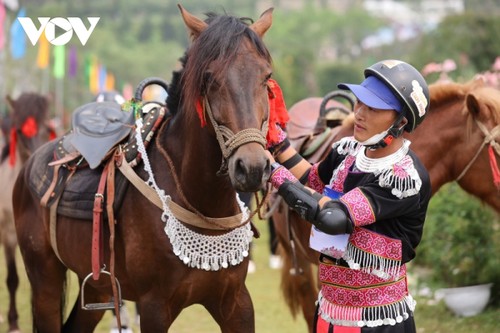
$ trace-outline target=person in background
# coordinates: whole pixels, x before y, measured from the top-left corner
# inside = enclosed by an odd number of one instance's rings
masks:
[[[272,141],[268,140],[269,156],[272,163],[270,181],[287,204],[313,225],[310,237],[310,246],[320,252],[319,275],[321,286],[318,297],[314,327],[315,333],[416,333],[413,312],[416,304],[408,291],[405,264],[415,258],[415,250],[421,239],[431,191],[429,175],[420,160],[410,148],[410,141],[403,137],[403,132],[413,132],[424,119],[429,108],[429,92],[427,84],[421,74],[410,64],[396,60],[384,60],[364,69],[365,80],[360,84],[339,84],[338,88],[351,91],[357,99],[354,109],[355,120],[353,137],[346,137],[335,143],[325,159],[311,166],[290,144],[284,131],[278,131],[279,135]]]

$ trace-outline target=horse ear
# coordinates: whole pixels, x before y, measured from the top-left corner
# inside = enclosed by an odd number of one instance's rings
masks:
[[[468,93],[466,97],[466,102],[467,110],[474,116],[476,116],[480,114],[480,111],[481,107],[479,102],[474,93]]]
[[[253,30],[262,38],[269,28],[271,27],[272,23],[272,13],[274,9],[274,8],[271,7],[261,14],[260,18],[249,27]]]
[[[189,30],[191,39],[193,40],[197,38],[202,31],[207,27],[207,23],[206,23],[193,15],[186,10],[179,4],[178,3],[178,7],[180,10],[181,14],[186,26]]]

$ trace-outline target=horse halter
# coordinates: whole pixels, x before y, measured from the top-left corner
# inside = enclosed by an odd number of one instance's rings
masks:
[[[476,124],[480,130],[481,130],[485,137],[481,145],[471,160],[466,166],[460,175],[456,179],[457,182],[465,175],[472,165],[476,160],[483,149],[485,145],[489,144],[488,150],[490,162],[490,166],[493,176],[494,183],[497,188],[500,188],[500,171],[497,165],[496,160],[495,153],[500,156],[500,144],[495,140],[500,137],[500,125],[495,126],[490,133],[485,125],[476,119],[475,120]]]
[[[252,142],[258,143],[265,149],[267,141],[266,142],[266,137],[268,130],[268,120],[264,121],[260,130],[256,128],[249,128],[241,130],[235,134],[232,130],[224,126],[218,124],[214,117],[207,97],[203,98],[203,106],[209,116],[210,121],[214,129],[222,154],[222,161],[221,166],[217,174],[218,176],[227,175],[228,169],[227,161],[237,148],[245,144]]]

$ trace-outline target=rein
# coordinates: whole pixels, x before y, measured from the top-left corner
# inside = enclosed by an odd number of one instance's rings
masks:
[[[211,123],[214,129],[222,154],[222,163],[220,169],[217,173],[218,176],[225,175],[227,174],[228,170],[227,160],[233,153],[236,149],[245,144],[251,142],[255,142],[261,144],[265,149],[267,142],[266,137],[268,130],[268,124],[267,120],[263,122],[262,127],[260,130],[256,128],[250,128],[242,130],[235,134],[232,130],[224,126],[218,124],[214,117],[207,96],[203,100],[204,108],[208,114]]]
[[[489,145],[488,149],[490,162],[490,166],[492,171],[494,184],[498,188],[500,188],[500,171],[497,164],[496,159],[495,153],[500,156],[500,144],[495,140],[500,137],[500,124],[493,128],[491,132],[489,132],[485,125],[475,119],[476,124],[483,133],[485,137],[481,145],[478,150],[474,156],[464,169],[461,174],[456,178],[457,183],[467,172],[476,160],[486,144]]]

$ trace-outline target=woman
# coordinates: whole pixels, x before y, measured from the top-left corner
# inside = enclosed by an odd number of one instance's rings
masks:
[[[411,142],[403,137],[404,131],[411,132],[422,122],[429,107],[429,93],[427,85],[421,74],[409,64],[395,60],[384,60],[364,69],[365,79],[361,84],[338,84],[339,89],[349,90],[356,96],[354,136],[345,138],[334,144],[330,153],[324,160],[312,166],[291,147],[283,131],[279,143],[269,148],[276,162],[272,163],[270,181],[291,208],[312,224],[310,246],[320,252],[319,276],[321,283],[314,326],[317,333],[416,332],[413,314],[415,303],[408,293],[405,264],[414,258],[416,248],[420,241],[430,194],[430,181],[427,171],[409,146]]]

